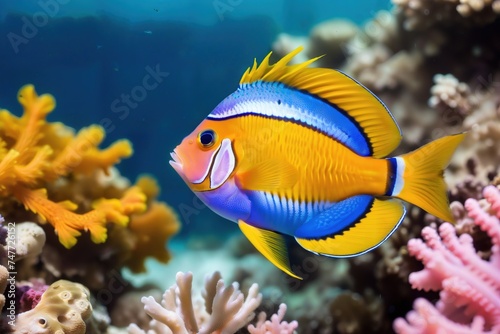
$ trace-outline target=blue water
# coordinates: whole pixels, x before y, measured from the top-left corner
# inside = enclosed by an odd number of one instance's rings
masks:
[[[254,57],[260,59],[271,50],[271,45],[280,32],[306,36],[316,23],[333,18],[347,18],[360,24],[372,17],[377,10],[390,8],[389,0],[338,1],[296,0],[267,1],[263,0],[117,1],[73,1],[65,0],[13,1],[0,0],[0,108],[6,108],[19,115],[21,111],[16,99],[17,90],[26,83],[33,83],[38,93],[52,93],[57,99],[57,109],[50,115],[49,120],[62,122],[77,129],[96,123],[105,127],[107,134],[105,145],[123,137],[131,140],[135,149],[134,155],[118,166],[122,174],[134,181],[138,175],[145,173],[152,174],[162,187],[161,198],[183,213],[183,229],[181,235],[192,233],[219,233],[219,228],[231,231],[232,225],[200,205],[168,163],[170,151],[226,96],[236,88],[242,73],[252,62]]]

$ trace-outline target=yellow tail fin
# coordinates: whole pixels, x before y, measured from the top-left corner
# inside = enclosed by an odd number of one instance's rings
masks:
[[[454,219],[449,208],[449,202],[446,193],[447,187],[443,178],[443,173],[457,147],[465,137],[465,133],[459,134],[448,136],[438,139],[412,152],[403,155],[395,159],[403,159],[404,163],[404,167],[397,178],[402,176],[401,190],[393,195],[403,200],[418,206],[429,213],[443,220],[454,223]]]

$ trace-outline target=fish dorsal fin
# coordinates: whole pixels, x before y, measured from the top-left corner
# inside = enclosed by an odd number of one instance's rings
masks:
[[[272,263],[281,270],[293,277],[301,280],[302,278],[294,274],[290,266],[290,262],[288,254],[288,250],[285,237],[279,233],[259,228],[252,226],[241,220],[239,220],[238,225],[243,233],[259,252],[267,258]]]
[[[285,83],[285,79],[299,72],[314,62],[322,56],[310,59],[305,62],[299,64],[289,65],[288,64],[293,57],[302,51],[303,47],[298,47],[287,55],[285,56],[276,63],[272,65],[269,64],[269,60],[273,52],[270,52],[258,66],[255,58],[254,63],[252,68],[248,68],[240,80],[240,84],[245,84],[260,81],[277,82],[279,81]]]
[[[273,65],[269,65],[270,52],[258,66],[255,60],[254,65],[245,72],[240,81],[240,85],[250,84],[258,81],[271,82],[278,82],[318,98],[330,104],[333,108],[347,116],[363,133],[371,152],[361,155],[370,155],[378,158],[387,156],[398,146],[401,140],[401,132],[389,110],[376,96],[365,87],[347,75],[337,70],[322,68],[309,68],[308,66],[320,57],[313,58],[302,63],[289,65],[290,60],[301,51],[303,47],[299,47]]]

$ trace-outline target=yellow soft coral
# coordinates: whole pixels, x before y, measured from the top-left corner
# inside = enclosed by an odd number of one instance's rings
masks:
[[[149,204],[147,212],[132,216],[130,223],[128,227],[134,235],[135,242],[132,250],[131,255],[126,264],[130,268],[132,272],[138,273],[146,271],[144,262],[147,257],[153,257],[164,264],[170,260],[170,255],[165,245],[169,238],[173,236],[180,228],[180,224],[176,215],[172,209],[164,203],[154,201]],[[159,188],[153,179],[146,177],[141,177],[136,184],[144,192],[149,199],[153,199],[159,194]]]
[[[93,243],[103,243],[107,237],[106,223],[113,223],[127,225],[130,215],[146,211],[146,196],[139,187],[135,186],[127,190],[120,199],[98,199],[92,206],[93,210],[82,214],[76,213],[77,205],[70,201],[54,202],[48,198],[46,188],[49,183],[73,173],[88,174],[98,169],[106,170],[125,157],[129,157],[133,153],[130,142],[123,140],[116,142],[106,149],[100,150],[98,146],[104,138],[105,132],[102,127],[95,125],[83,129],[75,136],[60,123],[48,123],[45,118],[55,107],[55,99],[49,94],[38,96],[32,85],[26,85],[19,90],[18,99],[24,110],[23,115],[19,118],[11,114],[6,110],[0,110],[0,198],[13,196],[29,210],[40,215],[43,219],[53,225],[61,243],[67,248],[74,246],[81,231],[89,231]]]

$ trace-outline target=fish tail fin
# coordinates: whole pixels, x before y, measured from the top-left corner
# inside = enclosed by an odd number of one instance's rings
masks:
[[[421,208],[431,214],[445,221],[455,222],[449,207],[449,203],[446,192],[447,187],[444,181],[444,171],[457,147],[465,137],[465,133],[461,133],[444,137],[436,140],[414,151],[398,157],[388,159],[393,171],[393,184],[389,191],[386,195],[393,196],[413,204]]]

